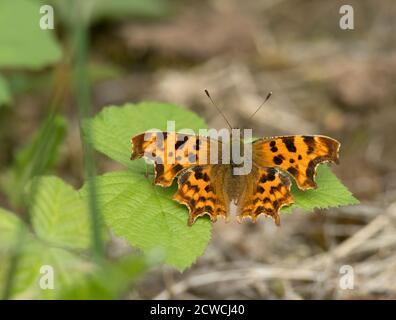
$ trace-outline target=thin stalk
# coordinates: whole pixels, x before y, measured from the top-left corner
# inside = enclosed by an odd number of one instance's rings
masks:
[[[94,178],[96,173],[95,163],[93,150],[89,143],[91,134],[88,129],[83,135],[82,124],[84,120],[90,116],[90,108],[91,104],[90,97],[90,91],[87,66],[88,58],[88,50],[89,36],[87,22],[83,18],[78,6],[79,2],[75,2],[76,6],[75,21],[73,32],[75,54],[74,57],[74,77],[75,93],[77,101],[80,126],[80,134],[84,156],[84,175],[87,182],[88,190],[88,202],[91,222],[92,250],[93,255],[96,260],[101,260],[104,256],[104,247],[101,234],[100,221],[100,213],[96,198],[96,187]]]

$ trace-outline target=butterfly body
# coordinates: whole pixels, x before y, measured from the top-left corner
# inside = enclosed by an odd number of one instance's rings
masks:
[[[238,221],[249,218],[255,221],[258,216],[262,214],[272,217],[276,224],[280,223],[279,210],[283,207],[293,203],[293,198],[290,191],[291,185],[289,176],[293,177],[298,187],[303,190],[317,187],[314,180],[317,164],[324,162],[338,162],[339,142],[331,138],[323,136],[284,136],[261,139],[246,144],[240,136],[233,136],[225,143],[206,137],[170,132],[148,132],[132,138],[133,150],[131,158],[133,160],[143,157],[148,158],[155,162],[155,183],[164,187],[170,186],[176,177],[178,181],[178,190],[174,196],[175,200],[187,206],[189,210],[188,224],[192,225],[198,217],[207,214],[215,222],[219,216],[229,220],[231,203],[236,204]]]

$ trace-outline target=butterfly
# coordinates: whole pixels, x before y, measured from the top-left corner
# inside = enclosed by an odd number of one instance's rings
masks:
[[[303,190],[313,189],[317,187],[315,180],[316,168],[320,163],[329,162],[338,163],[340,143],[336,140],[326,136],[316,135],[300,135],[280,136],[258,139],[246,145],[241,137],[232,136],[229,143],[223,143],[210,137],[191,134],[171,132],[151,132],[150,131],[131,137],[132,149],[131,161],[144,157],[154,162],[155,184],[164,187],[170,187],[176,178],[179,187],[173,199],[187,206],[189,211],[188,225],[193,225],[197,218],[207,214],[214,223],[218,217],[222,217],[228,221],[231,204],[237,207],[237,219],[240,223],[245,218],[250,218],[253,222],[261,215],[272,217],[276,225],[280,225],[279,209],[293,203],[290,177],[294,178],[298,187]],[[233,161],[223,161],[224,150],[232,153],[232,147],[239,144],[242,149],[251,149],[251,154],[250,158],[251,168],[246,174],[236,174],[235,171],[242,165]],[[216,162],[209,161],[213,158],[221,159]]]

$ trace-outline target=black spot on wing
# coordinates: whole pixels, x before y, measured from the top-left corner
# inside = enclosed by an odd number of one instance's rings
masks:
[[[278,186],[272,186],[270,190],[270,193],[273,194],[276,192],[281,190],[282,186],[280,183]]]
[[[254,212],[256,215],[266,210],[265,209],[263,206],[258,206],[255,210]]]
[[[194,146],[195,150],[199,151],[201,142],[202,141],[198,138],[196,138],[195,145]]]
[[[298,176],[298,170],[296,168],[291,166],[291,167],[288,168],[287,171],[294,176]]]
[[[286,147],[289,152],[295,152],[297,151],[294,143],[294,137],[283,137],[282,140]]]
[[[276,157],[273,157],[273,162],[278,165],[282,164],[283,160],[278,156],[274,156]]]
[[[311,177],[310,178],[314,176],[314,169],[315,165],[313,160],[311,160],[308,165],[307,170],[306,168],[306,173],[307,177]]]
[[[313,153],[314,149],[316,143],[314,137],[310,136],[303,136],[303,140],[307,146],[308,150],[307,149],[307,154],[309,154]]]
[[[267,179],[266,175],[263,174],[260,179],[259,181],[260,183],[264,183],[268,180]]]
[[[194,173],[195,171],[194,175],[197,180],[201,180],[203,178],[202,167],[197,167],[195,168],[194,169]]]
[[[187,182],[182,183],[186,185],[189,190],[193,190],[195,193],[199,192],[199,187],[195,185],[192,185],[190,181],[185,181]]]
[[[179,149],[180,148],[188,141],[189,137],[187,136],[178,136],[178,138],[177,136],[178,140],[175,144],[175,149]],[[181,141],[180,137],[184,137],[183,138]]]
[[[177,173],[183,169],[183,166],[179,164],[176,164],[172,169],[173,172],[176,173]]]
[[[270,181],[274,181],[275,179],[276,169],[273,168],[269,168],[267,171],[267,180]]]

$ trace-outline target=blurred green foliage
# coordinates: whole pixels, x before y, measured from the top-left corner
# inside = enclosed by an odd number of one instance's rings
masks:
[[[19,68],[38,69],[58,61],[61,56],[61,49],[54,37],[52,30],[41,30],[39,23],[40,15],[39,11],[40,5],[34,1],[24,0],[15,0],[13,1],[0,1],[0,68]]]
[[[131,257],[112,262],[107,262],[102,265],[96,265],[91,262],[88,251],[90,230],[88,222],[88,213],[86,207],[86,200],[78,192],[58,178],[54,177],[41,177],[37,182],[37,190],[31,215],[32,224],[31,228],[27,225],[13,213],[0,208],[0,265],[0,292],[2,292],[2,287],[6,282],[5,278],[10,265],[12,255],[18,254],[19,258],[12,287],[11,298],[37,299],[60,298],[76,299],[83,295],[87,298],[114,298],[119,297],[132,279],[146,268],[146,261],[139,257]],[[40,278],[44,275],[40,271],[43,266],[52,266],[54,276],[54,289],[44,289],[40,287]],[[14,252],[17,238],[20,237],[21,231],[23,242],[18,252]],[[85,288],[81,292],[79,288]]]
[[[23,191],[26,185],[35,175],[46,172],[54,166],[57,160],[61,146],[65,137],[67,129],[67,122],[65,118],[61,116],[50,116],[34,134],[28,143],[16,153],[13,164],[6,174],[1,178],[1,186],[8,196],[9,200],[13,205],[17,206],[21,204]]]
[[[67,129],[67,120],[56,113],[59,108],[59,92],[55,92],[55,98],[50,104],[50,114],[25,145],[16,152],[11,167],[1,174],[1,187],[7,196],[7,203],[21,213],[19,218],[17,214],[0,207],[0,293],[3,298],[20,298],[35,299],[50,298],[73,299],[83,298],[98,299],[109,299],[120,298],[123,291],[127,290],[131,280],[147,268],[147,259],[135,255],[116,260],[103,260],[99,263],[94,263],[92,259],[91,242],[92,222],[89,218],[87,194],[78,192],[57,177],[40,177],[55,166]],[[41,30],[39,22],[43,14],[40,10],[41,5],[54,5],[55,27],[65,31],[66,45],[72,35],[77,13],[86,15],[91,23],[103,19],[117,19],[128,16],[149,17],[162,16],[168,9],[165,0],[131,1],[97,1],[15,0],[0,2],[0,70],[5,70],[0,75],[0,106],[13,103],[12,96],[32,90],[54,89],[57,77],[53,70],[44,68],[59,62],[62,56],[68,54],[69,50],[62,51],[62,47],[56,39],[54,30]],[[98,61],[87,64],[89,82],[115,77],[123,73],[120,69],[108,63]],[[53,290],[43,290],[39,285],[41,275],[40,270],[45,264],[54,267],[55,286]],[[61,90],[70,88],[70,65],[66,65],[66,77]],[[105,227],[99,222],[101,230],[106,236]]]

